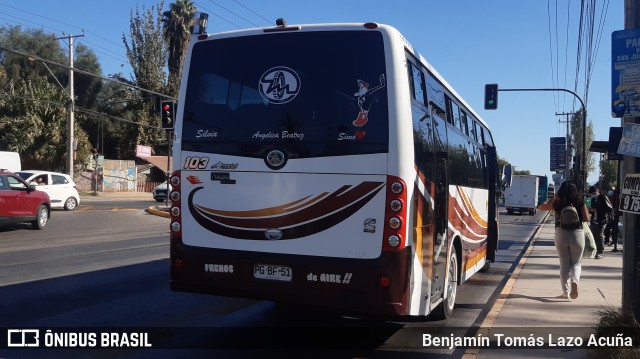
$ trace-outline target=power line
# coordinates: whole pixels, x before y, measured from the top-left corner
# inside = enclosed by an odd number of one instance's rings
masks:
[[[101,39],[114,44],[117,46],[124,48],[124,46],[113,41],[107,38],[101,36],[83,28],[57,20],[44,16],[25,10],[21,9],[2,3],[0,3],[1,6],[9,7],[10,8],[19,11],[50,21],[61,24],[67,26],[75,28],[87,33],[91,33],[97,37],[101,38]]]
[[[204,10],[210,15],[212,15],[222,20],[239,29],[243,28],[242,27],[223,17],[219,15],[215,12],[211,10],[208,9],[200,4],[196,3],[194,3],[198,8],[199,11],[200,9]]]
[[[230,13],[239,18],[253,25],[254,26],[258,27],[260,26],[247,19],[228,9],[212,0],[209,0],[209,2],[210,2],[225,10]]]
[[[45,100],[36,98],[21,96],[8,94],[6,93],[0,93],[0,97],[8,97],[16,99],[25,100],[50,104],[53,104],[62,106],[66,105],[66,102],[51,100]]]
[[[177,100],[177,98],[169,95],[154,91],[146,89],[130,84],[116,80],[115,79],[92,73],[91,72],[62,64],[39,57],[38,56],[26,53],[16,50],[5,47],[0,45],[0,50],[4,50],[13,53],[17,55],[23,56],[47,63],[53,65],[57,66],[80,73],[86,75],[98,78],[104,80],[112,82],[141,91],[160,96],[165,98]]]
[[[236,3],[252,13],[266,21],[269,25],[272,25],[272,22],[254,11],[249,8],[238,1],[236,0],[232,0]]]
[[[36,23],[35,24],[40,26],[40,28],[30,25],[29,23],[35,23],[34,22],[19,17],[4,13],[0,12],[1,14],[20,20],[30,22],[28,23],[16,21],[0,16],[0,19],[3,19],[9,22],[14,23],[29,29],[48,29],[53,30],[57,32],[64,33],[63,30],[43,25],[43,24]],[[86,46],[94,51],[110,57],[120,61],[129,62],[126,58],[122,57],[117,53],[99,45],[93,43],[85,39],[83,42],[99,48],[103,49],[104,51],[97,50],[90,46]],[[104,52],[105,51],[110,52],[111,54]],[[56,35],[50,34],[54,37]]]
[[[76,108],[76,111],[92,115],[100,116],[119,121],[133,124],[144,127],[158,129],[162,129],[162,127],[156,126],[148,125],[131,120],[126,119],[110,115],[95,111],[87,109],[81,108]]]

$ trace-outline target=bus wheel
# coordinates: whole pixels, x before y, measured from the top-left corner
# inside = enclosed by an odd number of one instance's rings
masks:
[[[434,309],[433,315],[435,319],[447,319],[452,315],[455,304],[458,280],[458,263],[455,246],[453,246],[450,255],[447,271],[449,278],[449,280],[445,289],[446,298]]]

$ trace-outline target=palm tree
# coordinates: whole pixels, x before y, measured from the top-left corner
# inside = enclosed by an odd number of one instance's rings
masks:
[[[197,10],[194,3],[189,0],[176,0],[176,2],[170,4],[170,9],[164,12],[162,20],[164,37],[168,44],[169,51],[168,66],[169,73],[168,84],[168,93],[176,96],[180,79],[185,56],[190,37],[190,29],[193,24],[195,14]]]

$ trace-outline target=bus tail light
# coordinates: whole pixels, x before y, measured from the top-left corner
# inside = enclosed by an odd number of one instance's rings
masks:
[[[180,177],[182,172],[178,170],[173,173],[170,179],[170,183],[172,187],[172,190],[170,196],[172,205],[170,209],[171,218],[170,229],[170,237],[173,239],[181,238],[181,200],[180,202],[181,194],[181,181]]]
[[[391,279],[387,276],[385,275],[381,275],[378,280],[378,283],[380,287],[385,288],[389,287],[391,283]]]
[[[405,183],[401,178],[393,176],[387,176],[386,204],[385,211],[385,222],[383,244],[383,251],[391,252],[403,249],[406,245],[406,210],[407,192]]]

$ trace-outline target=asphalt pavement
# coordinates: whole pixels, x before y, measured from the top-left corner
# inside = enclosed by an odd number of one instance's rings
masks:
[[[122,199],[139,200],[148,200],[156,204],[150,204],[146,211],[151,214],[164,217],[169,218],[170,216],[166,202],[156,202],[150,192],[133,192],[121,191],[119,192],[108,192],[86,193],[81,193],[81,203],[85,200],[95,200],[99,201],[104,200]]]
[[[587,358],[591,349],[571,343],[562,343],[561,338],[577,337],[584,338],[583,344],[586,344],[598,321],[597,311],[609,308],[619,309],[622,304],[622,239],[617,240],[619,252],[612,252],[613,246],[605,247],[604,257],[600,259],[583,258],[581,279],[578,288],[579,296],[575,299],[556,298],[561,292],[559,276],[559,262],[554,243],[554,215],[550,214],[543,219],[543,223],[485,319],[476,335],[491,338],[493,346],[467,349],[463,355],[463,359],[508,358]],[[509,347],[507,341],[540,336],[551,340],[558,346],[552,347],[533,344],[524,349]],[[99,192],[97,198],[111,198],[152,199],[149,192]],[[165,203],[155,205],[150,205],[147,211],[152,214],[169,217]],[[497,348],[495,338],[502,337],[502,342]]]

